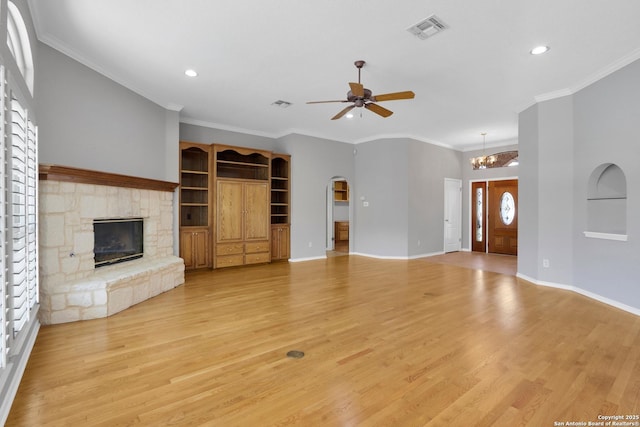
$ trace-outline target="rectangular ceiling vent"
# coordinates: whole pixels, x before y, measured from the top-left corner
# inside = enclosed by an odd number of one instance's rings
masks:
[[[287,108],[292,105],[292,103],[285,101],[281,100],[277,100],[270,104],[273,106],[281,108]]]
[[[413,34],[420,39],[424,40],[448,28],[448,26],[439,18],[435,15],[432,15],[418,23],[408,28],[407,31]]]

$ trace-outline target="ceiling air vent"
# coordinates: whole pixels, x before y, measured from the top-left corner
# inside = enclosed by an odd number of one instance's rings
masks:
[[[442,20],[435,15],[432,15],[407,29],[411,33],[420,39],[424,40],[444,30],[448,27]]]
[[[292,103],[285,101],[281,100],[277,100],[270,104],[273,106],[281,108],[287,108],[292,105]]]

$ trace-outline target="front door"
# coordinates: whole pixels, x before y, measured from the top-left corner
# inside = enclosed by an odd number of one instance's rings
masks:
[[[488,227],[488,252],[502,254],[517,255],[517,226],[518,220],[517,216],[518,202],[518,180],[505,180],[503,181],[493,181],[489,182],[489,196]]]

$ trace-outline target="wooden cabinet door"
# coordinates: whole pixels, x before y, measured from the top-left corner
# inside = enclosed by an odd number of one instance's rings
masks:
[[[260,182],[261,183],[244,183],[244,208],[245,212],[244,225],[244,236],[245,240],[268,240],[270,231],[270,192],[268,184]]]
[[[210,266],[209,261],[209,232],[205,230],[193,233],[193,261],[194,268],[204,268]]]
[[[209,245],[209,230],[185,230],[180,232],[180,254],[184,261],[185,265],[185,269],[192,269],[210,267]]]
[[[244,210],[243,189],[244,183],[236,181],[229,181],[217,180],[216,231],[216,242],[221,243],[231,241],[239,241],[243,240],[243,224]]]
[[[288,260],[290,256],[290,230],[288,225],[272,225],[271,242],[271,260]]]
[[[349,239],[349,223],[340,221],[341,222],[336,222],[335,231],[335,240],[338,241],[348,241]]]
[[[193,231],[183,231],[180,235],[180,254],[184,261],[185,265],[185,269],[191,269],[195,268],[195,265],[193,249],[194,248],[193,241]]]

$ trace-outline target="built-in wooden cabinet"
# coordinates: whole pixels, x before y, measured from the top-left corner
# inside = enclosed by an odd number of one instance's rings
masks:
[[[281,260],[288,260],[290,256],[290,224],[273,224],[271,227],[271,257],[272,261]]]
[[[334,200],[338,202],[349,202],[349,189],[347,181],[334,181]]]
[[[266,151],[220,145],[213,145],[214,167],[214,178],[216,191],[215,202],[215,245],[214,268],[270,262],[271,258],[270,225],[270,195],[271,153]]]
[[[180,146],[180,179],[179,202],[180,228],[180,255],[185,261],[185,268],[190,269],[211,267],[210,217],[211,213],[211,204],[210,145],[182,142]]]
[[[268,182],[255,182],[226,179],[218,179],[216,187],[216,243],[215,268],[222,267],[266,262],[270,262],[270,255],[269,194]]]
[[[335,228],[334,233],[336,243],[341,242],[349,242],[349,221],[336,221],[334,224]]]
[[[285,154],[275,154],[269,151],[217,144],[205,144],[180,142],[180,252],[187,269],[210,267],[217,268],[269,262],[273,260],[286,260],[290,257],[289,218],[290,156]]]
[[[272,154],[271,163],[271,200],[270,211],[271,233],[271,258],[273,261],[280,260],[288,260],[290,256],[290,160],[290,156],[283,154]]]
[[[185,227],[180,230],[180,252],[185,264],[185,269],[194,269],[211,267],[210,246],[210,234],[208,228]]]

